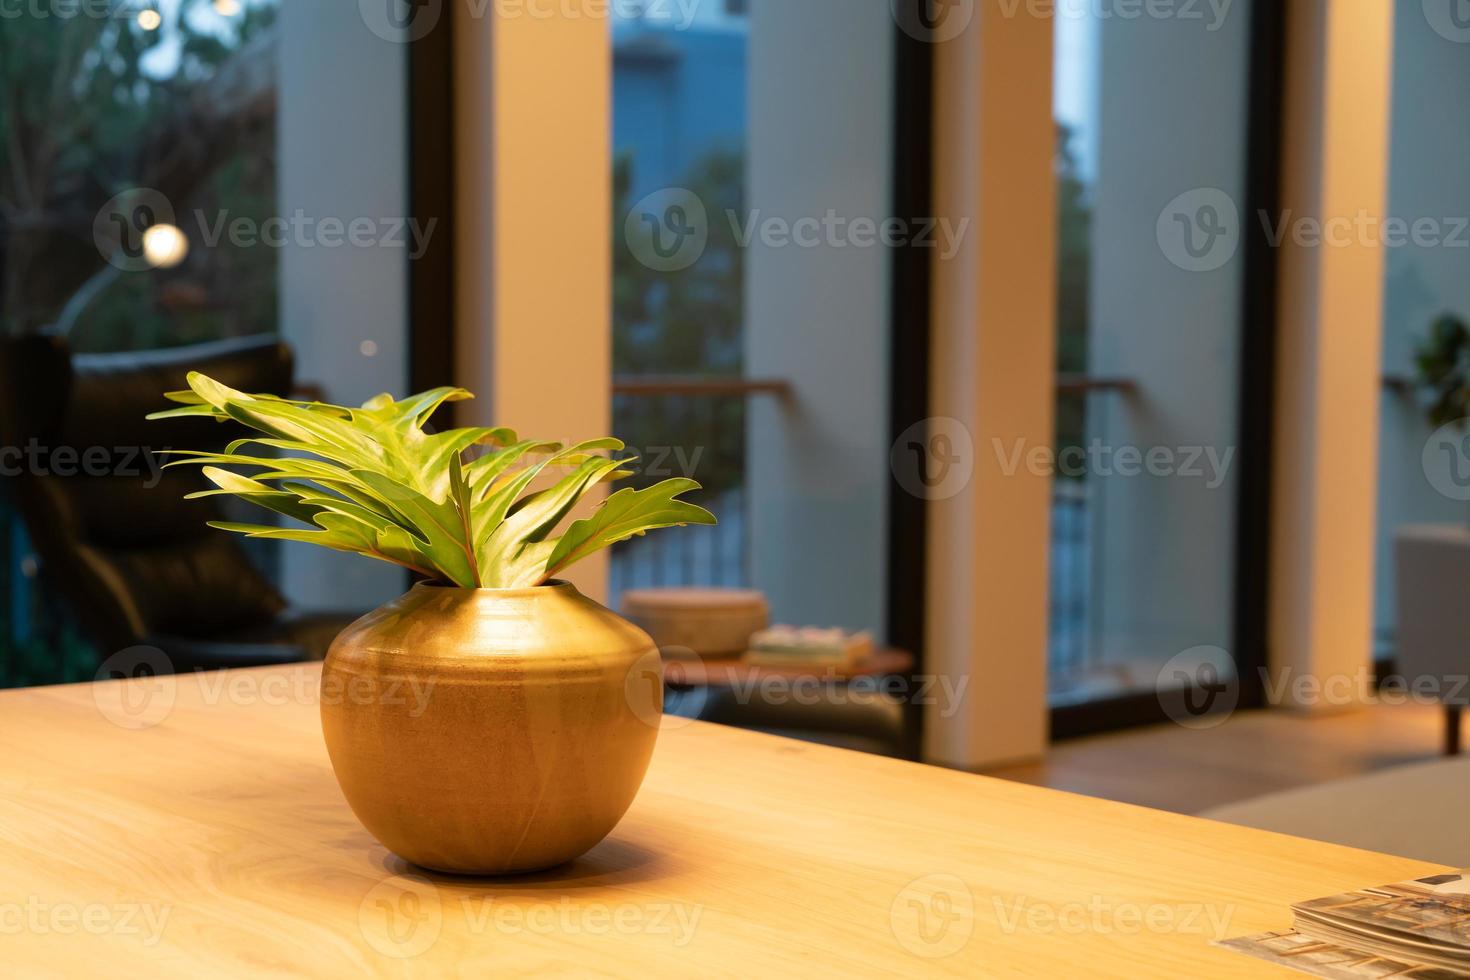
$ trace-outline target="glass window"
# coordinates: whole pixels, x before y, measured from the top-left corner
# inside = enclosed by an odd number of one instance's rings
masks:
[[[349,7],[273,0],[139,0],[134,2],[31,5],[5,17],[0,39],[0,332],[6,338],[45,333],[59,338],[73,357],[150,349],[277,334],[293,348],[298,389],[349,403],[405,386],[407,260],[431,233],[407,220],[405,44]],[[1,683],[30,683],[91,676],[97,662],[75,615],[48,585],[46,564],[7,503],[0,501]],[[402,577],[288,546],[255,551],[255,558],[293,600],[305,606],[355,608],[397,592]]]
[[[1380,464],[1375,579],[1375,654],[1379,660],[1393,657],[1396,632],[1394,538],[1406,525],[1439,524],[1452,533],[1466,528],[1470,515],[1470,466],[1462,421],[1468,408],[1451,400],[1441,405],[1423,369],[1441,363],[1450,368],[1448,391],[1466,383],[1463,365],[1470,351],[1456,343],[1457,329],[1470,329],[1470,280],[1465,276],[1466,236],[1459,215],[1470,215],[1470,194],[1460,162],[1470,147],[1470,125],[1442,95],[1470,80],[1470,62],[1461,36],[1444,26],[1445,33],[1415,4],[1397,4],[1395,11],[1394,56],[1389,172],[1388,216],[1421,233],[1404,235],[1391,243],[1385,222],[1384,368],[1386,384],[1381,406]]]
[[[1233,459],[1238,442],[1241,261],[1250,16],[1248,3],[1199,19],[1152,13],[1135,18],[1101,17],[1090,5],[1056,5],[1055,99],[1059,219],[1057,452],[1052,547],[1050,687],[1055,706],[1154,690],[1178,671],[1231,670],[1237,482]]]
[[[627,542],[614,552],[610,597],[633,585],[748,585],[765,591],[778,622],[881,630],[885,606],[889,253],[871,229],[890,216],[894,21],[887,5],[816,0],[799,4],[700,4],[686,20],[655,4],[645,14],[614,17],[614,247],[615,421],[619,435],[645,455],[644,480],[689,474],[705,484],[704,503],[719,515],[720,527]]]

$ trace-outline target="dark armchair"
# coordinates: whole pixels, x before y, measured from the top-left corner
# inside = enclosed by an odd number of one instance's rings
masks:
[[[161,648],[176,670],[266,665],[319,657],[349,615],[294,615],[276,588],[253,566],[237,538],[205,526],[221,515],[215,498],[185,501],[184,494],[208,486],[194,467],[160,468],[165,459],[151,454],[164,448],[215,449],[244,434],[244,430],[198,418],[145,422],[144,415],[167,406],[161,393],[186,387],[186,372],[199,369],[241,390],[287,393],[291,388],[294,361],[289,347],[273,338],[251,338],[143,353],[73,355],[61,338],[35,335],[0,345],[0,434],[7,482],[40,562],[43,581],[65,601],[102,657],[137,645]]]

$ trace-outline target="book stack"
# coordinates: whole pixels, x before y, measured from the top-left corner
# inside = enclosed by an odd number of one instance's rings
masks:
[[[1223,941],[1222,946],[1307,973],[1329,978],[1412,978],[1420,980],[1470,976],[1470,871],[1444,874],[1294,904],[1294,929]]]
[[[746,663],[759,666],[810,667],[848,669],[871,656],[873,646],[870,633],[848,633],[838,628],[828,629],[779,625],[755,633],[750,637],[749,648],[743,658]]]

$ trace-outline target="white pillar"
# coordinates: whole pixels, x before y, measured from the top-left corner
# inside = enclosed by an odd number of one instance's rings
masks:
[[[1333,243],[1304,244],[1289,228],[1280,252],[1278,397],[1274,455],[1269,656],[1273,677],[1311,675],[1321,680],[1359,677],[1370,665],[1377,440],[1381,383],[1383,253],[1374,236],[1350,231]],[[1351,230],[1361,212],[1368,215],[1370,231],[1386,217],[1393,4],[1355,0],[1303,0],[1290,5],[1282,204],[1292,220],[1346,221]]]
[[[461,410],[462,424],[506,424],[529,436],[573,441],[611,434],[611,43],[605,1],[570,0],[533,17],[518,5],[452,4],[455,20],[457,382],[480,396]],[[604,552],[578,564],[569,577],[590,597],[605,600],[608,555]]]
[[[952,222],[970,220],[970,231],[954,259],[933,263],[932,413],[952,437],[967,430],[974,464],[972,477],[957,494],[929,502],[926,650],[929,672],[953,679],[970,677],[957,712],[927,711],[923,753],[928,761],[968,769],[1042,755],[1046,744],[1047,555],[1051,480],[1042,468],[1020,467],[1010,474],[996,445],[1046,449],[1053,441],[1055,258],[1051,18],[1006,17],[1000,4],[983,3],[965,30],[936,46],[935,214]]]

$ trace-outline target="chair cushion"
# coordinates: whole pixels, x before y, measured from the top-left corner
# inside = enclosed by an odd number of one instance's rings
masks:
[[[291,350],[274,338],[247,338],[162,351],[73,356],[61,338],[29,335],[0,345],[0,433],[8,446],[24,447],[36,459],[14,483],[17,501],[47,581],[67,598],[91,640],[105,651],[124,649],[160,633],[205,639],[270,623],[286,606],[276,589],[251,563],[238,540],[205,524],[223,516],[215,498],[186,502],[184,494],[209,487],[194,467],[160,471],[161,460],[143,455],[162,448],[218,449],[246,433],[240,426],[195,418],[149,422],[145,415],[168,406],[162,394],[187,387],[187,372],[199,369],[241,390],[288,393],[293,369]]]
[[[1470,837],[1465,816],[1470,810],[1470,757],[1457,757],[1398,767],[1374,773],[1276,793],[1208,810],[1199,815],[1215,820],[1459,867],[1470,867]]]

